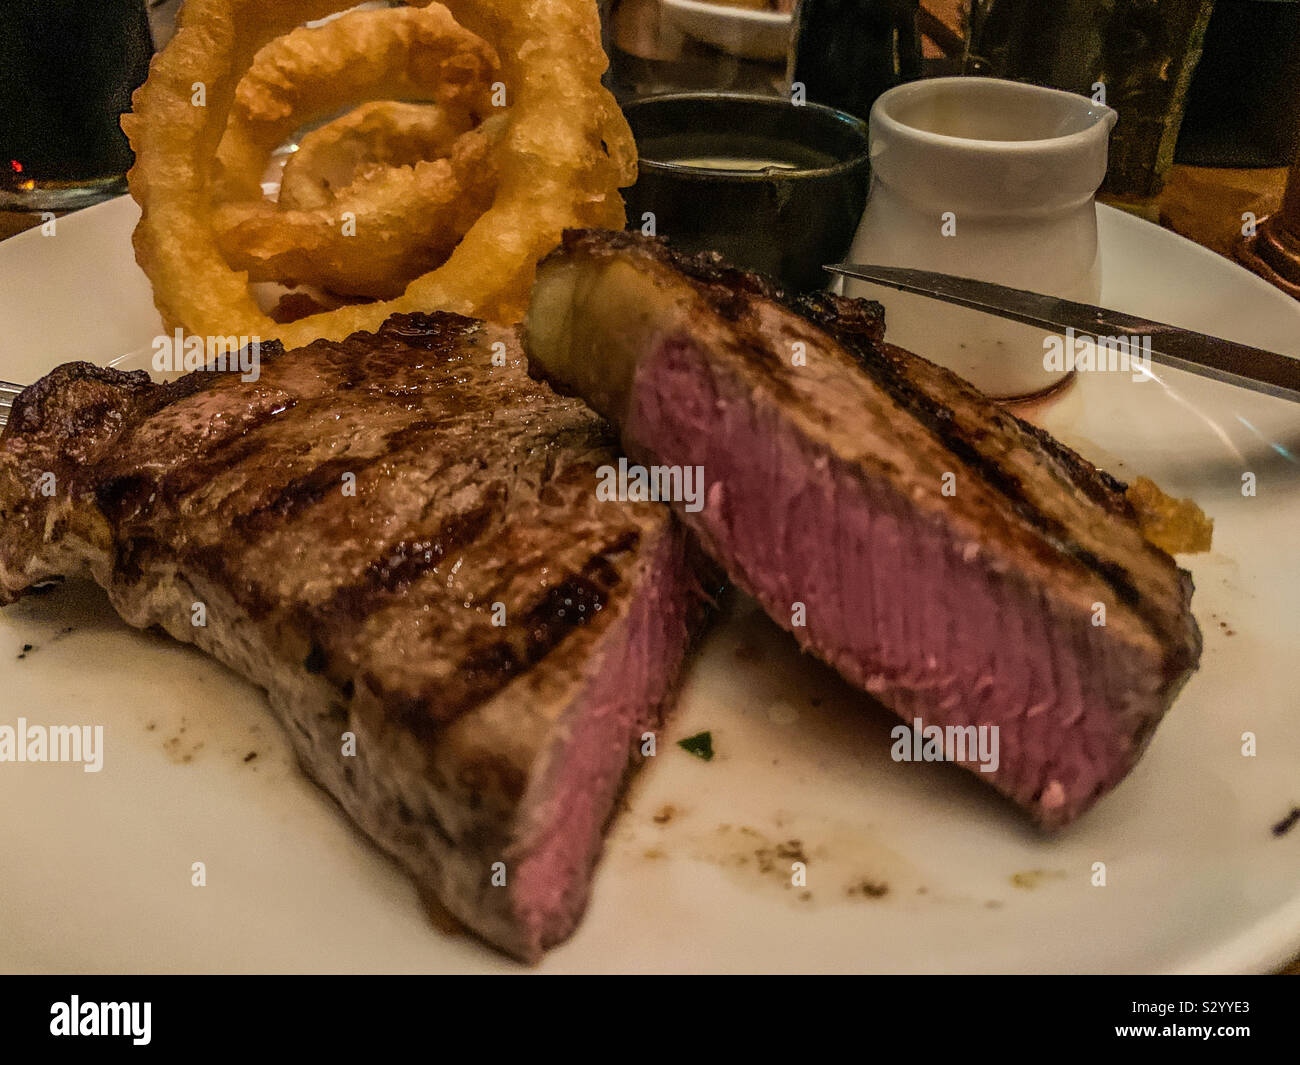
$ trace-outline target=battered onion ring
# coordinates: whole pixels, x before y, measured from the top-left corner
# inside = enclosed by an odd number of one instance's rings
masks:
[[[317,28],[301,28],[262,47],[236,91],[235,105],[218,152],[216,225],[218,242],[231,266],[249,271],[250,280],[311,284],[345,294],[374,298],[399,296],[411,279],[441,264],[492,200],[496,173],[481,138],[469,137],[452,153],[453,144],[489,109],[492,80],[497,76],[497,57],[482,39],[459,26],[444,6],[353,12]],[[338,98],[395,93],[439,98],[440,105],[374,100],[307,134],[284,168],[278,208],[272,208],[253,188],[265,168],[270,149],[302,124],[337,110]],[[410,164],[451,156],[451,162],[386,173],[371,167],[365,180],[350,190],[360,162]],[[322,160],[334,162],[336,196],[323,181],[309,179]],[[504,121],[498,108],[493,122]]]
[[[237,89],[218,154],[214,180],[214,200],[218,202],[259,197],[262,174],[269,154],[300,128],[316,124],[360,103],[377,100],[432,101],[479,118],[491,111],[491,85],[498,75],[497,57],[481,38],[459,25],[445,6],[434,2],[430,6],[352,11],[315,28],[300,27],[261,48]]]
[[[507,321],[520,319],[538,260],[556,245],[568,226],[622,227],[626,216],[617,189],[635,180],[634,148],[629,128],[599,80],[607,61],[601,49],[596,5],[588,0],[450,0],[447,5],[461,23],[497,49],[510,105],[507,128],[496,156],[501,175],[492,207],[476,222],[443,266],[414,280],[400,299],[344,307],[281,326],[261,311],[248,290],[246,275],[224,263],[209,214],[210,171],[239,80],[261,45],[304,22],[324,16],[336,0],[190,0],[181,11],[175,36],[153,61],[149,79],[134,95],[134,113],[122,120],[137,157],[129,182],[143,215],[133,237],[138,261],[154,284],[155,301],[169,329],[182,325],[195,334],[277,337],[293,347],[320,337],[339,339],[356,330],[373,330],[391,313],[439,309]],[[196,80],[206,85],[206,108],[190,103]]]
[[[471,113],[433,104],[406,103],[386,100],[366,103],[303,136],[283,167],[278,202],[282,210],[317,210],[329,206],[338,193],[374,166],[412,166],[420,161],[449,158],[458,139],[475,125]]]
[[[337,293],[375,297],[399,296],[410,279],[443,263],[474,223],[490,207],[497,182],[497,168],[493,154],[508,119],[500,114],[457,139],[448,158],[422,161],[412,166],[377,167],[360,176],[336,194],[324,210],[292,210],[264,200],[216,207],[215,224],[220,245],[230,266],[248,270],[250,280],[316,285]]]

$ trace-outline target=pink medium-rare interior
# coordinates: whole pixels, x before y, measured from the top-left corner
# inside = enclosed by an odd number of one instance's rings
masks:
[[[658,728],[662,706],[675,688],[690,639],[688,612],[699,591],[684,559],[684,534],[675,524],[661,538],[648,564],[650,570],[633,593],[633,607],[612,639],[606,641],[595,668],[575,701],[564,712],[564,736],[541,781],[531,787],[524,803],[530,808],[523,855],[512,875],[513,906],[537,953],[566,938],[586,906],[592,872],[602,844],[603,832],[634,753],[639,752],[643,731]]]
[[[796,430],[776,406],[735,383],[687,337],[665,340],[638,368],[623,439],[634,459],[644,463],[702,466],[706,491],[702,512],[677,511],[734,579],[798,640],[909,722],[919,716],[926,725],[998,725],[1000,768],[980,775],[1052,827],[1070,821],[1123,776],[1140,751],[1147,698],[1158,681],[1099,628],[1063,614],[1046,593],[983,565],[976,545],[960,542],[942,522],[916,512],[903,492],[823,453]],[[807,627],[792,627],[794,603],[804,603]]]

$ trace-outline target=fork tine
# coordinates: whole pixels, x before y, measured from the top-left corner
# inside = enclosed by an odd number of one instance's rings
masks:
[[[7,382],[0,382],[0,429],[4,428],[9,419],[12,405],[18,394],[22,389]]]
[[[24,390],[23,386],[0,380],[0,429],[4,428],[9,420],[12,406],[19,394]]]

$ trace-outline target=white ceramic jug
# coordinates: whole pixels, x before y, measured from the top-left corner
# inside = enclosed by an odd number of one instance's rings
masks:
[[[926,79],[901,85],[878,97],[870,115],[872,190],[850,254],[853,262],[915,267],[994,282],[1095,304],[1100,293],[1100,264],[1094,196],[1106,173],[1108,137],[1117,113],[1083,96],[1014,82],[974,77]],[[954,370],[994,397],[1022,396],[1048,389],[1065,375],[1044,367],[1044,332],[998,318],[849,279],[845,294],[875,298],[886,306],[886,339]]]

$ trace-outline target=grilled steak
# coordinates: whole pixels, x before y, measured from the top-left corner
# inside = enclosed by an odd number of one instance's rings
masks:
[[[722,266],[714,257],[676,258],[657,242],[630,234],[571,232],[539,271],[524,344],[539,370],[618,424],[627,455],[644,466],[703,468],[704,506],[675,505],[711,555],[804,646],[911,723],[942,727],[946,736],[974,738],[967,726],[998,726],[1000,765],[982,776],[1048,828],[1076,818],[1129,771],[1200,656],[1200,634],[1189,608],[1191,582],[1170,557],[1144,539],[1121,485],[1042,432],[996,406],[955,375],[884,342],[880,305],[825,296],[789,302],[760,279]]]
[[[89,571],[129,624],[163,627],[266,688],[307,772],[460,921],[514,957],[532,959],[568,935],[582,912],[604,828],[643,731],[655,728],[685,655],[700,590],[684,536],[664,506],[596,501],[597,468],[616,460],[608,427],[585,406],[530,379],[513,334],[457,315],[394,316],[377,332],[288,352],[263,344],[260,380],[250,385],[233,375],[199,371],[171,384],[83,364],[64,365],[22,394],[0,443],[0,602],[51,576]]]

